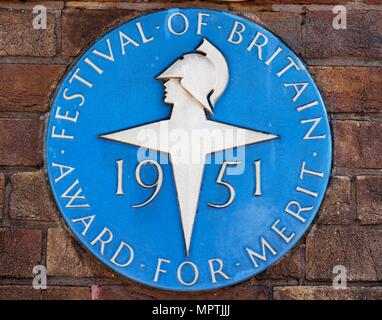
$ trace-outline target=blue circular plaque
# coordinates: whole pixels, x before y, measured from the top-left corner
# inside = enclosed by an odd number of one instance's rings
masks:
[[[68,226],[83,245],[104,264],[125,277],[153,287],[183,291],[208,290],[235,284],[261,272],[283,257],[302,237],[313,221],[323,199],[330,174],[331,158],[331,135],[324,103],[312,78],[301,60],[275,35],[253,22],[232,14],[206,9],[171,9],[139,17],[112,30],[87,50],[70,70],[61,84],[52,105],[46,135],[46,165],[52,190],[58,207]]]

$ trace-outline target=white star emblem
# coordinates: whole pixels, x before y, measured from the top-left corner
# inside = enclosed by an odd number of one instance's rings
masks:
[[[212,113],[212,107],[225,88],[228,81],[228,69],[224,57],[216,47],[204,39],[203,43],[196,50],[205,54],[194,53],[185,55],[182,59],[178,60],[161,74],[158,78],[168,80],[165,84],[166,92],[165,102],[174,105],[169,119],[111,133],[103,134],[98,137],[105,139],[167,153],[170,155],[180,212],[185,245],[186,255],[189,256],[192,235],[205,163],[208,154],[275,139],[279,137],[274,135],[208,120],[204,109]],[[188,138],[180,141],[179,136]],[[151,140],[146,137],[153,137]]]

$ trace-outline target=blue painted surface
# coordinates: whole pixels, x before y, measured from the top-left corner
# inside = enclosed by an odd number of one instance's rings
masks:
[[[86,248],[110,268],[133,280],[155,287],[174,290],[208,290],[237,283],[263,271],[278,260],[293,247],[304,234],[315,217],[324,196],[330,174],[331,158],[331,135],[324,104],[312,78],[299,58],[273,34],[256,24],[240,17],[217,11],[202,9],[172,9],[140,17],[115,29],[96,42],[76,63],[66,77],[58,90],[51,110],[46,139],[46,164],[51,185],[59,209],[69,227]],[[223,177],[236,189],[236,198],[232,205],[224,209],[211,208],[207,202],[222,203],[228,198],[227,189],[215,183],[221,164],[206,164],[192,240],[190,257],[185,256],[183,238],[171,164],[162,164],[164,176],[163,185],[157,197],[146,207],[134,209],[132,205],[143,203],[153,191],[141,188],[135,180],[135,169],[138,163],[136,147],[99,139],[98,135],[168,118],[172,109],[163,102],[163,82],[156,80],[156,76],[180,56],[195,49],[204,36],[224,54],[229,66],[230,78],[225,92],[218,101],[210,119],[280,136],[280,139],[245,147],[244,174]],[[256,51],[248,52],[246,48],[258,30],[270,39],[263,55],[267,58],[278,46],[283,49],[279,59],[275,59],[270,66],[259,60]],[[194,286],[184,286],[177,280],[177,268],[183,261],[191,261],[198,266],[199,278]],[[68,201],[61,196],[77,178],[86,200],[74,203],[88,203],[90,208],[64,208]],[[189,30],[182,36],[172,35],[164,22],[171,14],[178,11],[184,13],[189,21]],[[127,267],[121,268],[109,262],[122,240],[134,248],[134,261]],[[247,247],[261,253],[260,237],[265,238],[278,252],[274,256],[268,252],[266,263],[258,259],[259,267],[255,268],[245,249]],[[313,206],[304,224],[283,211],[290,200],[297,200],[304,206]],[[230,280],[217,276],[218,281],[212,284],[208,260],[220,258],[224,263],[224,271]],[[227,40],[235,20],[246,25],[243,42],[235,46]],[[302,140],[311,124],[302,125],[301,120],[323,117],[313,133],[326,135],[326,139]],[[113,241],[106,245],[104,255],[100,253],[100,244],[90,244],[105,226],[113,232]],[[270,228],[278,218],[287,229],[287,233],[295,232],[296,236],[288,245]],[[115,195],[117,181],[116,160],[124,159],[124,196]],[[255,172],[253,162],[259,158],[262,164],[262,196],[255,197]],[[309,82],[309,86],[296,103],[292,101],[295,91],[284,83]],[[126,54],[122,55],[119,42],[119,30],[139,42],[140,46],[126,45]],[[111,40],[115,61],[111,62],[91,53],[95,49],[107,53],[106,38]],[[208,26],[203,28],[203,35],[196,35],[197,12],[209,13]],[[288,72],[280,78],[275,75],[287,64],[287,56],[298,62],[301,70]],[[307,161],[307,168],[324,173],[324,177],[306,176],[303,181],[299,180],[302,160]],[[55,114],[59,105],[62,113],[79,111],[77,123],[56,119]],[[75,167],[74,171],[58,182],[53,181],[61,174],[52,162]],[[89,88],[77,81],[68,81],[78,66],[83,77],[92,82],[94,87]],[[82,236],[84,225],[71,220],[92,215],[96,216],[86,235]],[[136,28],[136,21],[141,22],[147,36],[154,36],[154,41],[143,44]],[[142,170],[142,179],[148,183],[156,180],[156,172],[151,166]],[[161,273],[158,282],[153,281],[159,257],[172,262],[161,266],[167,273]],[[51,138],[53,125],[58,133],[63,129],[76,138],[71,140]],[[80,99],[65,100],[62,95],[66,87],[68,94],[81,93],[87,100],[79,107]],[[105,71],[100,76],[83,61],[88,57]],[[319,105],[297,113],[296,107],[315,100],[319,101]],[[317,199],[296,191],[297,185],[318,193]],[[184,267],[184,281],[190,281],[193,276],[192,269]],[[182,19],[175,22],[175,28],[182,29]],[[129,257],[121,254],[121,261]]]

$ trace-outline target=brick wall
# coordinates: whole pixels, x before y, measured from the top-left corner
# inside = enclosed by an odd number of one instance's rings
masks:
[[[345,1],[330,0],[182,1],[55,1],[0,1],[0,298],[63,299],[71,298],[90,299],[194,298],[199,299],[312,299],[316,298],[339,299],[382,299],[382,71],[382,0]],[[110,28],[144,12],[176,6],[199,6],[230,11],[243,15],[265,26],[281,37],[308,65],[324,97],[329,111],[334,140],[334,164],[330,186],[324,203],[313,226],[297,247],[280,262],[260,275],[244,283],[218,291],[199,294],[182,294],[150,289],[121,278],[105,268],[80,246],[65,227],[53,202],[44,171],[43,134],[51,99],[57,85],[68,67],[84,48]],[[336,30],[332,28],[332,4],[346,4],[348,11],[348,30]],[[45,4],[49,13],[47,30],[33,30],[32,25],[32,7],[37,4]],[[331,287],[333,266],[343,264],[348,269],[348,290],[336,290]],[[48,273],[48,289],[39,291],[32,288],[33,265],[46,264]]]

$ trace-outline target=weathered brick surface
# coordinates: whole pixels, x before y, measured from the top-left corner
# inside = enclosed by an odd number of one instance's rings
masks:
[[[373,4],[371,5],[376,4],[374,5],[378,4],[380,5],[382,4],[382,0],[364,0],[362,1],[366,4]]]
[[[32,277],[33,275],[32,271],[34,266],[40,264],[41,254],[41,231],[37,229],[32,229],[0,228],[0,276],[21,278]]]
[[[263,272],[255,277],[255,279],[261,280],[272,279],[277,280],[286,279],[284,280],[293,279],[299,279],[302,275],[303,267],[301,263],[302,261],[302,257],[301,248],[297,247],[290,252],[285,255],[282,259],[273,266]]]
[[[334,58],[352,58],[379,59],[382,55],[382,11],[347,10],[347,29],[336,30],[332,26],[332,22],[335,15],[329,11],[313,11],[307,13],[303,30],[305,57],[309,59]]]
[[[357,191],[356,193],[357,197],[357,206],[358,218],[361,224],[382,224],[382,176],[361,176],[357,178],[357,183],[356,181]]]
[[[26,112],[43,112],[48,111],[51,97],[56,84],[66,67],[58,65],[17,64],[0,64],[0,111],[8,111],[13,112],[17,111]]]
[[[195,293],[187,293],[173,292],[153,289],[135,284],[120,286],[92,286],[92,298],[98,300],[154,300],[158,299],[169,300],[228,300],[234,299],[243,300],[265,300],[269,299],[269,292],[267,288],[258,286],[252,286],[244,283],[231,287],[207,292]]]
[[[11,219],[22,220],[29,220],[50,222],[58,220],[58,214],[52,201],[49,196],[48,183],[42,171],[35,172],[25,172],[13,174],[11,177],[11,186],[12,186],[9,203],[9,215]]]
[[[35,16],[31,11],[9,11],[0,11],[0,56],[28,56],[51,57],[55,55],[56,51],[56,38],[55,33],[56,25],[54,15],[48,13],[47,25],[47,29],[34,29],[32,24]]]
[[[333,278],[333,267],[337,265],[343,265],[347,270],[348,281],[380,281],[382,278],[382,238],[380,230],[369,230],[355,227],[337,228],[336,229],[330,228],[320,227],[318,228],[313,228],[309,234],[306,241],[306,272],[308,280],[324,280],[331,281]]]
[[[17,285],[13,286],[7,285],[2,285],[0,288],[0,300],[85,300],[91,298],[91,291],[90,287],[64,287],[50,286],[45,290],[37,290],[30,286],[25,286]]]
[[[42,160],[41,153],[41,148],[42,142],[41,140],[43,124],[41,120],[35,119],[0,118],[0,165],[15,166],[36,166],[40,165]]]
[[[255,4],[314,4],[334,4],[338,3],[343,4],[343,1],[339,0],[258,0],[254,1],[248,0],[224,0],[222,1],[232,2],[232,4],[241,4],[247,6],[245,7],[249,9]],[[377,0],[368,0],[371,1],[379,1]],[[212,0],[215,1],[221,1],[219,0]],[[244,1],[244,4],[240,3]]]
[[[309,68],[313,75],[317,85],[323,95],[326,106],[330,112],[340,112],[363,113],[370,112],[374,113],[378,112],[382,112],[382,68],[374,67],[313,67]]]
[[[351,189],[350,178],[345,176],[336,176],[331,178],[328,189],[326,193],[324,201],[318,214],[318,224],[333,224],[346,225],[351,223],[353,219],[352,218],[350,204],[351,193]]]
[[[332,121],[334,141],[334,163],[336,167],[347,168],[382,168],[382,122],[364,121],[357,121],[347,120],[345,121]]]
[[[47,260],[47,267],[48,275],[52,276],[75,277],[101,277],[116,278],[116,276],[104,266],[100,263],[78,243],[78,241],[73,239],[66,230],[58,228],[49,228],[48,233]]]
[[[302,18],[300,14],[288,12],[261,12],[253,13],[243,12],[242,15],[247,18],[256,22],[262,25],[271,31],[276,34],[297,53],[301,53],[302,49],[301,26]]]
[[[346,289],[335,289],[329,286],[315,286],[317,287],[309,286],[289,286],[285,287],[275,287],[273,292],[274,294],[274,299],[281,300],[382,300],[382,287],[376,287],[372,288],[368,287],[349,287]]]
[[[3,209],[5,194],[5,178],[4,174],[0,173],[0,220],[2,217],[3,213]]]
[[[117,9],[123,9],[136,10],[143,13],[147,10],[162,10],[170,8],[207,8],[224,10],[228,10],[229,5],[229,1],[209,0],[163,0],[165,1],[157,0],[128,0],[96,1],[84,1],[78,0],[72,1],[70,0],[65,2],[65,8],[98,9],[106,9],[110,10]]]
[[[91,44],[98,37],[104,34],[106,30],[123,22],[129,20],[137,14],[135,11],[129,10],[93,10],[71,9],[67,9],[63,11],[62,24],[62,36],[63,56],[76,56],[82,50]]]

